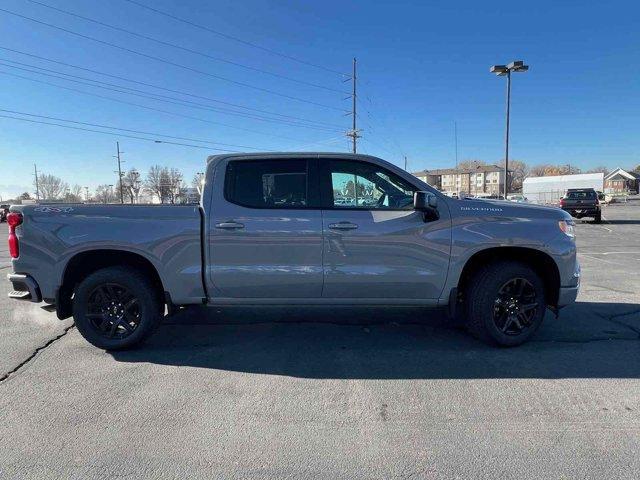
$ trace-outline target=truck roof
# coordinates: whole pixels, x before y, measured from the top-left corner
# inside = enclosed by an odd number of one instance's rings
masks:
[[[245,159],[268,158],[299,157],[337,157],[351,159],[370,159],[383,160],[377,157],[369,155],[340,152],[252,152],[248,153],[235,153],[211,155],[207,159],[207,164],[222,159],[232,158],[240,160]]]

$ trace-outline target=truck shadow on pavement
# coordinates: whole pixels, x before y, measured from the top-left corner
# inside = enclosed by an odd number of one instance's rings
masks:
[[[603,221],[603,224],[618,225],[640,225],[640,219],[623,219],[611,220],[607,219],[606,221]]]
[[[563,310],[558,321],[550,313],[532,341],[520,347],[507,349],[489,347],[469,336],[464,330],[446,326],[442,313],[412,308],[402,309],[374,308],[366,309],[260,308],[252,309],[240,308],[218,309],[196,308],[183,311],[170,318],[148,342],[136,350],[110,353],[118,362],[142,362],[209,369],[213,376],[216,370],[322,379],[434,379],[507,378],[640,378],[640,304],[579,302]]]

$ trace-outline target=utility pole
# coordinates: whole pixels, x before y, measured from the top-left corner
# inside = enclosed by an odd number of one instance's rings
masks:
[[[85,201],[89,202],[88,201],[89,197],[88,187],[86,186],[84,187],[85,191]]]
[[[116,156],[118,164],[118,172],[119,184],[120,196],[121,204],[124,204],[123,190],[122,185],[122,179],[121,162],[119,146],[119,142],[117,141],[116,143],[117,147],[117,156]]]
[[[404,159],[404,170],[407,171],[407,157],[405,154]]]
[[[38,177],[38,173],[36,164],[34,164],[35,179],[36,189],[36,198],[39,203],[39,188]]]
[[[352,138],[352,152],[357,154],[357,140],[360,136],[357,129],[357,73],[356,69],[357,63],[355,56],[353,59],[353,68],[351,80],[352,80],[352,110],[351,114],[352,118],[352,129],[345,135]]]

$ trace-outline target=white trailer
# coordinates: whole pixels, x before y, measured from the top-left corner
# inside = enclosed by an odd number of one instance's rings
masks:
[[[603,191],[604,183],[604,173],[590,173],[588,174],[580,174],[555,176],[533,177],[526,178],[523,183],[523,194],[526,199],[532,203],[545,204],[557,204],[569,188],[592,188],[598,191]]]

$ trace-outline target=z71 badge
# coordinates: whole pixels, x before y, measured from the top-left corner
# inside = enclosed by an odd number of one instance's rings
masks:
[[[43,206],[41,207],[36,207],[33,211],[44,213],[68,213],[74,210],[73,209],[72,207],[59,207]]]

